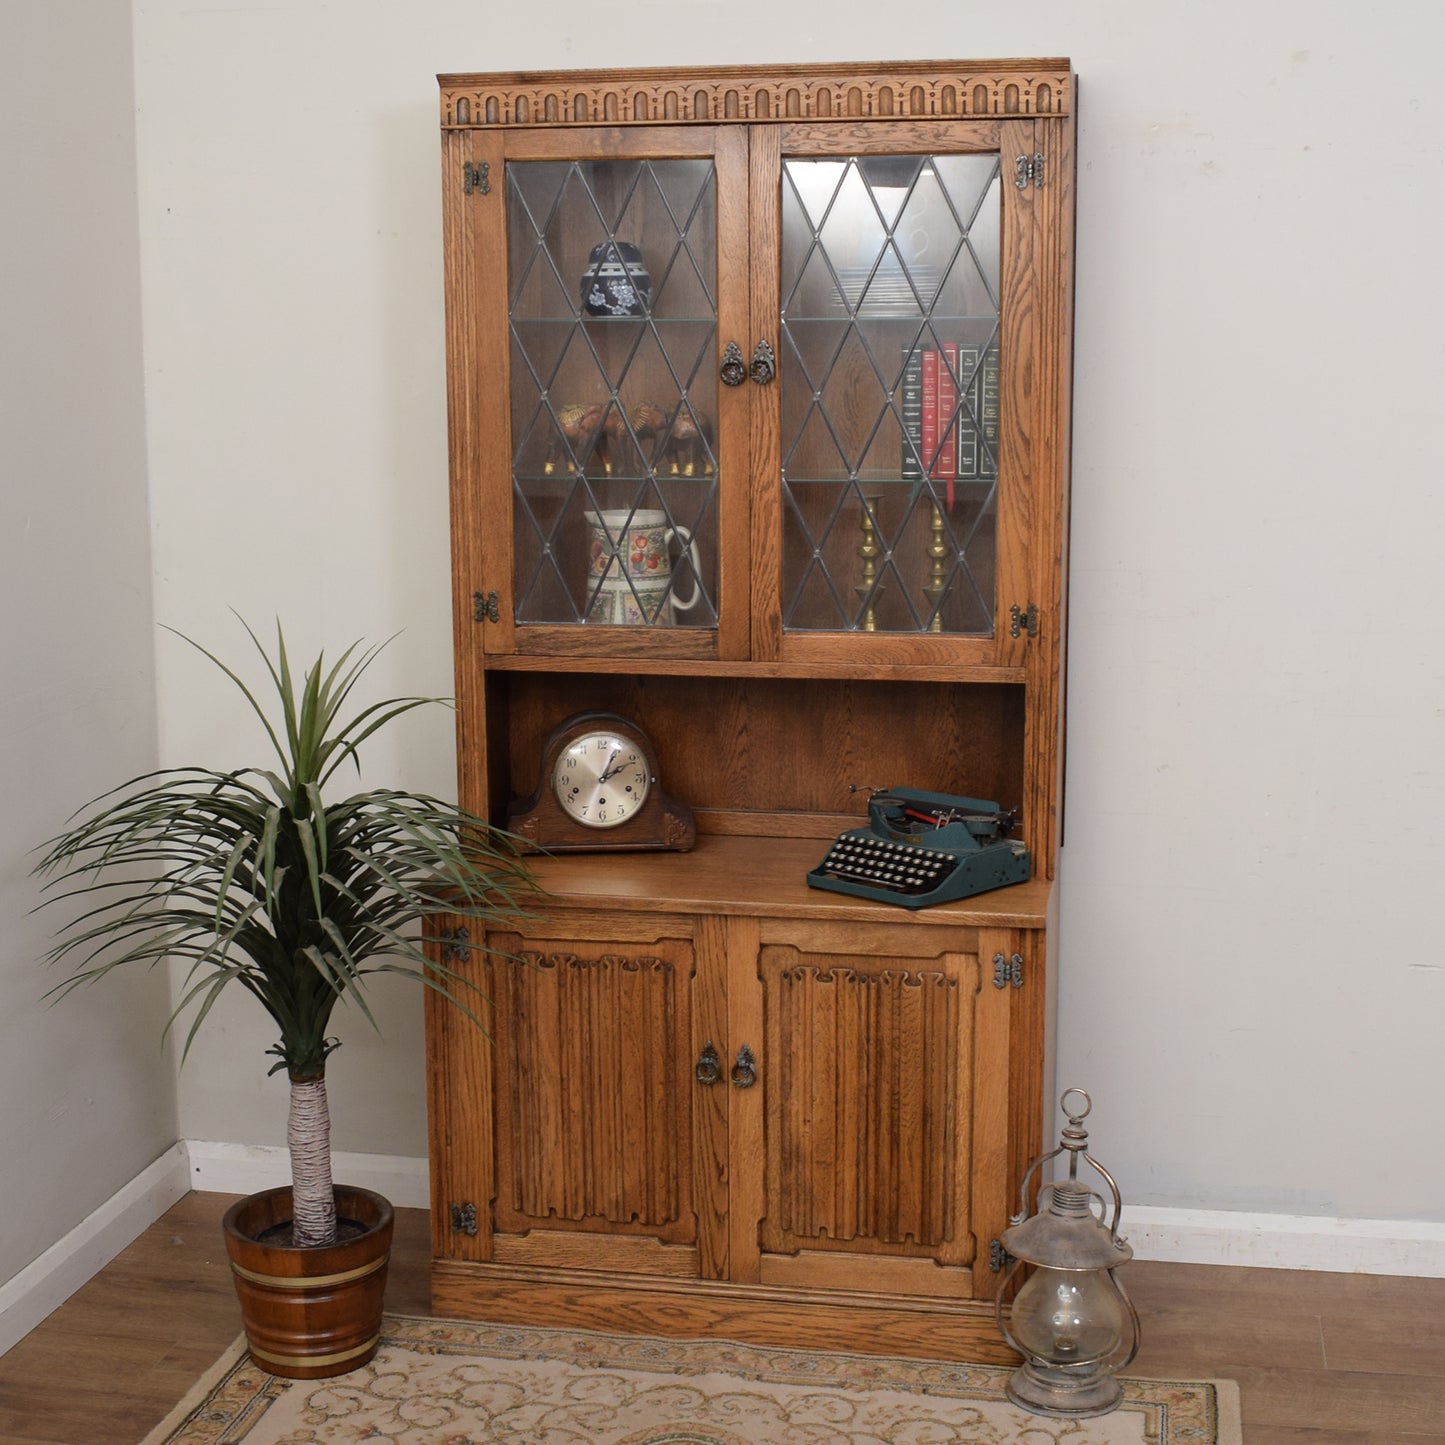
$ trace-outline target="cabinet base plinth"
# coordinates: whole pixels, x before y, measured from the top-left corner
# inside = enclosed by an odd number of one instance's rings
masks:
[[[999,1337],[992,1301],[952,1301],[846,1292],[781,1291],[764,1287],[592,1273],[550,1271],[436,1260],[432,1272],[432,1311],[436,1316],[563,1329],[571,1328],[678,1338],[718,1338],[768,1346],[1015,1366],[1019,1359]]]

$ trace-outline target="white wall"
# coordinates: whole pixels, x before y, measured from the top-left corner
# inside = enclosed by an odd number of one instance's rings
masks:
[[[56,980],[38,965],[49,943],[50,915],[31,916],[39,895],[29,872],[36,848],[89,796],[155,764],[153,648],[146,492],[129,0],[64,0],[6,10],[0,49],[0,317],[0,613],[3,618],[3,685],[0,694],[0,1164],[0,1283],[9,1279],[151,1163],[176,1139],[173,1068],[160,1046],[168,999],[163,975],[45,1005],[41,996]]]
[[[1439,52],[1445,17],[1435,3],[1047,0],[1025,7],[921,0],[888,10],[857,0],[791,10],[754,0],[483,8],[454,1],[198,8],[181,0],[144,0],[136,6],[141,220],[158,617],[222,646],[238,637],[227,604],[260,621],[280,613],[310,642],[406,630],[380,677],[387,688],[446,690],[449,660],[436,72],[449,70],[971,55],[1071,55],[1082,78],[1071,678],[1058,1079],[1094,1091],[1097,1147],[1139,1204],[1404,1219],[1445,1218],[1445,1166],[1433,1146],[1435,1061],[1445,986],[1433,901],[1445,863],[1445,647],[1436,573],[1445,519],[1436,414],[1442,379],[1438,246],[1445,137],[1440,98],[1410,61]],[[425,1147],[418,999],[401,996],[384,1045],[351,1026],[332,1083],[338,1148],[419,1155]],[[284,1088],[254,1082],[267,1032],[238,1008],[220,1017],[181,1080],[181,1127],[187,1137],[279,1142]],[[245,748],[202,665],[168,645],[160,653],[161,754],[170,762]],[[440,715],[370,761],[411,784],[448,787],[451,730]]]
[[[1439,585],[1445,530],[1438,417],[1445,358],[1434,322],[1443,301],[1438,257],[1445,131],[1439,98],[1401,60],[1442,38],[1442,11],[1430,5],[1230,5],[1198,9],[1208,31],[1174,33],[1171,58],[1139,6],[1129,42],[1116,27],[1094,73],[1086,53],[1080,209],[1067,883],[1063,897],[1060,1079],[1095,1089],[1097,1141],[1140,1203],[1410,1220],[1445,1220],[1445,1167],[1438,1149],[1436,1068],[1445,986],[1437,901],[1445,856],[1445,631]]]

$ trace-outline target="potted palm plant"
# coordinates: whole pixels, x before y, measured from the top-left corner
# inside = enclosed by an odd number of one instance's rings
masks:
[[[48,959],[68,969],[57,996],[130,966],[182,961],[186,979],[168,1028],[189,1011],[183,1058],[220,994],[234,984],[255,998],[278,1028],[271,1074],[285,1069],[291,1086],[288,1133],[293,1185],[250,1196],[228,1210],[224,1228],[252,1356],[272,1373],[315,1379],[357,1368],[375,1351],[392,1223],[391,1207],[379,1194],[333,1184],[325,1080],[327,1058],[340,1042],[328,1032],[333,1011],[344,1000],[376,1027],[366,982],[379,973],[409,976],[465,1009],[470,980],[425,948],[447,920],[485,922],[524,913],[533,887],[507,836],[442,800],[420,793],[371,787],[336,800],[330,786],[340,768],[358,764],[359,745],[402,714],[440,699],[396,697],[353,710],[352,691],[381,648],[353,644],[329,667],[322,653],[296,685],[279,625],[274,658],[247,625],[276,696],[270,713],[236,672],[193,641],[235,684],[266,731],[280,767],[170,768],[133,779],[85,806],[45,848],[35,871],[47,879],[48,902],[72,904]]]

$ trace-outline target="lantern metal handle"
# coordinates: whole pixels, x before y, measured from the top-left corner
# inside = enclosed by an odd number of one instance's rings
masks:
[[[1120,1242],[1119,1228],[1122,1212],[1122,1196],[1113,1176],[1087,1150],[1088,1131],[1081,1126],[1092,1109],[1092,1100],[1086,1090],[1072,1086],[1060,1096],[1060,1106],[1068,1117],[1068,1123],[1062,1131],[1060,1147],[1035,1159],[1030,1165],[1021,1183],[1019,1212],[1009,1218],[1012,1225],[1022,1223],[1030,1214],[1030,1183],[1042,1167],[1066,1152],[1069,1156],[1069,1180],[1076,1183],[1079,1161],[1081,1157],[1107,1184],[1113,1200],[1112,1216],[1107,1202],[1102,1195],[1091,1191],[1101,1204],[1111,1240]],[[1067,1102],[1071,1095],[1078,1095],[1083,1101],[1082,1107],[1069,1108]]]
[[[1137,1356],[1142,1339],[1142,1330],[1136,1307],[1115,1271],[1110,1271],[1110,1278],[1114,1287],[1125,1305],[1129,1316],[1132,1335],[1132,1344],[1126,1355],[1115,1368],[1120,1370],[1127,1369]]]

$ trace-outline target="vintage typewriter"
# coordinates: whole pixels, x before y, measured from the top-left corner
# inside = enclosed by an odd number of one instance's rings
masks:
[[[870,791],[868,826],[846,830],[832,843],[822,861],[806,875],[807,885],[912,908],[951,901],[1028,880],[1031,856],[1023,842],[1008,837],[1015,824],[1014,814],[988,801],[900,787]]]

